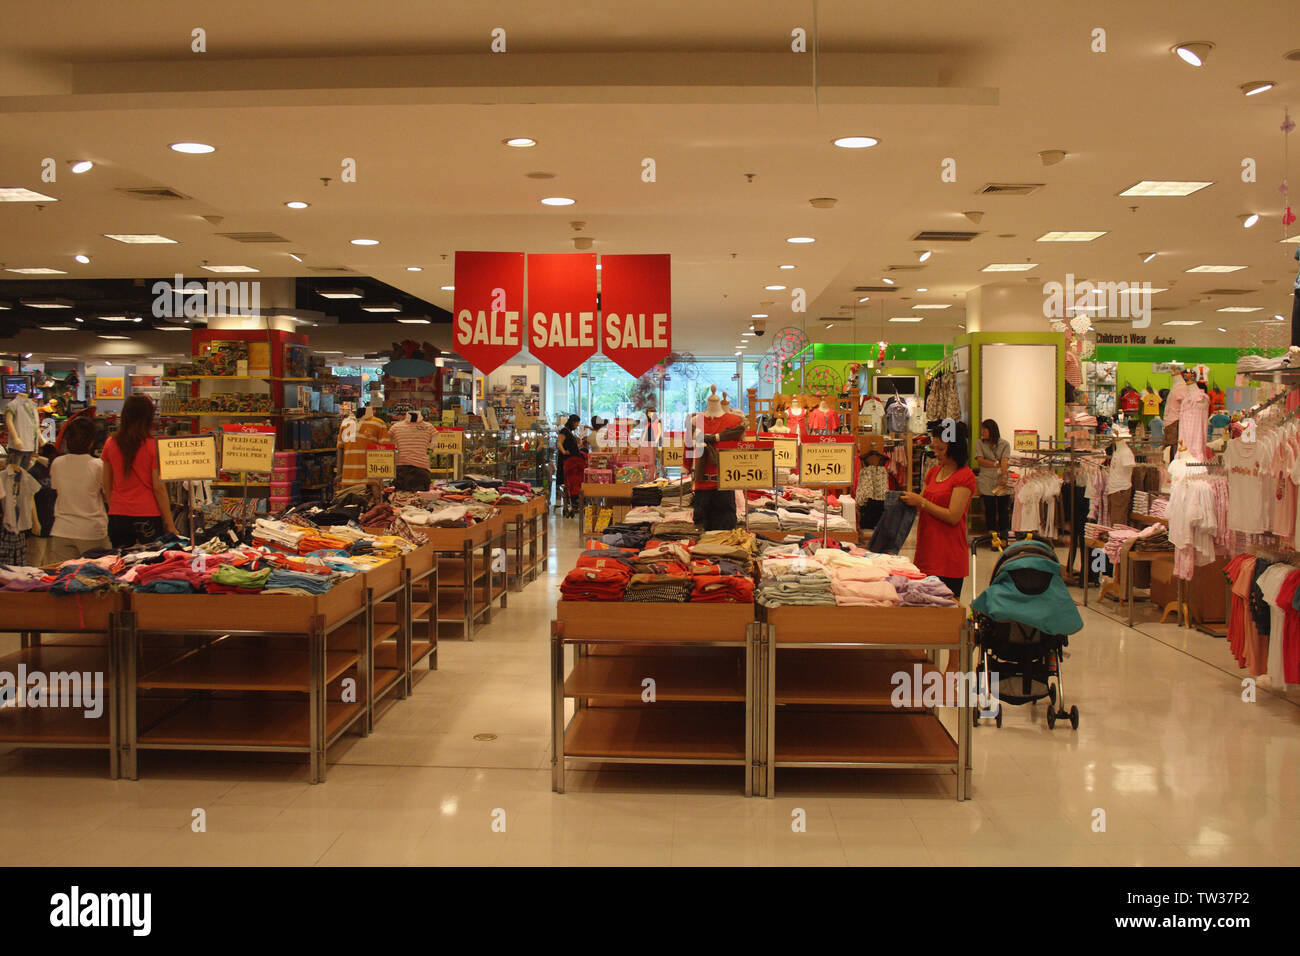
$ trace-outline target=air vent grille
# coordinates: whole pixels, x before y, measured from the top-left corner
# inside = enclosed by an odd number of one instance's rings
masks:
[[[897,287],[885,285],[871,285],[869,286],[859,286],[854,288],[854,293],[881,293],[896,292],[900,291]]]
[[[925,268],[923,265],[917,264],[905,264],[903,265],[890,265],[887,270],[891,272],[895,271],[908,272],[912,272],[919,271]]]
[[[1028,196],[1042,188],[1044,184],[1024,183],[1020,184],[1008,183],[993,183],[985,185],[978,193],[982,195],[997,195]]]
[[[339,266],[335,267],[327,267],[310,265],[306,267],[308,271],[317,273],[336,272],[353,273],[355,270],[348,267]]]
[[[920,231],[912,237],[912,241],[939,242],[969,242],[979,235],[979,232],[955,231],[939,231]]]
[[[233,232],[229,233],[217,233],[218,236],[242,243],[287,243],[289,240],[276,234],[268,232]]]
[[[128,188],[118,187],[117,191],[134,198],[146,201],[164,201],[187,200],[191,198],[168,187],[142,187]]]

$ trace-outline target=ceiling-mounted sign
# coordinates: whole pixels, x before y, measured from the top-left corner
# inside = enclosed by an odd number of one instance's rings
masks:
[[[482,373],[490,373],[517,355],[523,347],[524,309],[524,254],[505,252],[458,252],[455,256],[454,328],[455,351]]]
[[[671,256],[657,255],[601,255],[601,347],[605,355],[633,376],[640,377],[671,351]]]
[[[567,376],[597,351],[597,285],[596,255],[591,253],[571,254],[534,254],[527,257],[528,346],[531,353],[559,376]]]

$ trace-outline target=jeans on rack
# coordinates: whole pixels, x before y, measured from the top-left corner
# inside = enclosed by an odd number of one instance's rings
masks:
[[[886,495],[882,514],[876,525],[868,549],[873,552],[897,554],[905,542],[916,519],[916,508],[905,505],[901,500],[903,492],[890,490]]]

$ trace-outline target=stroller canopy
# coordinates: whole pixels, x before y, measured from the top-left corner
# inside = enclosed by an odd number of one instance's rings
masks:
[[[1061,577],[1060,564],[1053,550],[1042,542],[1030,540],[1015,544],[1003,552],[996,565],[989,585],[972,603],[973,610],[984,614],[996,621],[1014,621],[1051,635],[1069,635],[1083,629],[1082,619]]]

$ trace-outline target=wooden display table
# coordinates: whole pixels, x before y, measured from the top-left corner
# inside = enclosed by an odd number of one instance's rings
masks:
[[[581,488],[578,516],[578,530],[580,547],[589,535],[584,526],[586,510],[589,501],[598,501],[601,507],[630,506],[634,485],[627,483],[595,483],[583,482]],[[593,514],[593,529],[597,517]],[[592,536],[599,537],[598,533],[593,530]]]
[[[899,769],[947,769],[957,776],[957,800],[968,800],[970,787],[972,710],[969,701],[958,707],[956,740],[943,725],[934,708],[915,705],[895,706],[893,674],[937,673],[933,656],[940,650],[959,652],[961,673],[971,672],[971,641],[963,607],[917,607],[791,606],[764,609],[758,648],[765,714],[759,734],[764,772],[761,794],[774,796],[776,768],[792,767]]]
[[[435,608],[435,620],[438,627],[459,628],[466,640],[471,641],[480,619],[485,623],[490,621],[492,602],[500,597],[502,609],[506,606],[506,592],[504,563],[494,564],[492,550],[504,537],[504,518],[498,515],[488,520],[464,528],[443,528],[431,527],[422,529],[429,539],[429,545],[437,555],[437,580]]]
[[[753,793],[756,734],[753,654],[755,625],[752,604],[578,602],[560,601],[552,625],[552,770],[554,791],[565,793],[565,773],[568,760],[659,764],[732,765],[744,768],[744,793]],[[573,669],[566,673],[565,645],[574,647]],[[568,719],[566,701],[574,700],[573,718]]]
[[[0,670],[16,676],[21,665],[29,673],[42,672],[51,683],[45,703],[60,706],[23,707],[11,706],[0,708],[0,743],[16,744],[26,748],[107,750],[110,778],[119,778],[121,766],[120,676],[123,639],[121,631],[122,596],[118,593],[59,597],[46,592],[4,592],[0,594],[0,630],[20,635],[20,650],[0,657]],[[53,675],[57,672],[91,676],[92,685],[99,678],[97,707],[82,694],[82,701],[58,701],[53,694]],[[97,716],[87,716],[87,711],[98,709]],[[27,694],[27,688],[18,688],[19,693]]]
[[[499,506],[505,521],[506,534],[505,538],[507,583],[510,590],[518,591],[536,578],[546,563],[549,551],[549,510],[544,499],[536,498],[522,504],[507,504]]]

